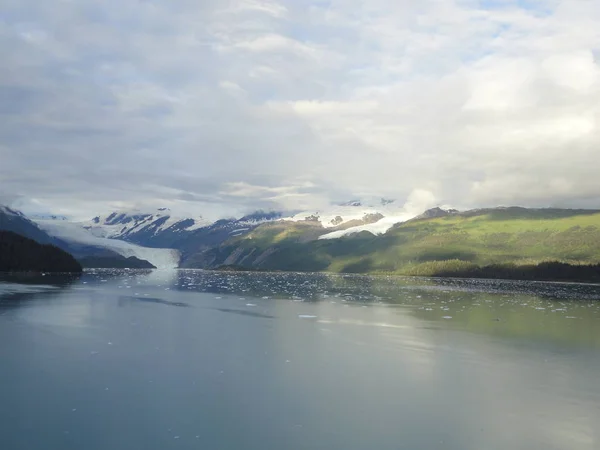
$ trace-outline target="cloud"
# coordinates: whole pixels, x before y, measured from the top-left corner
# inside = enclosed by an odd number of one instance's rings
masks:
[[[90,216],[117,206],[142,205],[170,206],[209,216],[237,214],[256,208],[321,208],[325,203],[364,196],[391,197],[410,204],[415,192],[430,191],[437,202],[464,208],[502,204],[577,206],[600,207],[595,196],[600,187],[595,168],[600,161],[600,70],[598,59],[600,52],[600,3],[592,1],[568,2],[545,0],[534,2],[339,0],[330,2],[179,0],[119,0],[46,3],[33,0],[1,0],[0,50],[4,56],[0,80],[0,186],[3,198],[17,199],[23,207]]]

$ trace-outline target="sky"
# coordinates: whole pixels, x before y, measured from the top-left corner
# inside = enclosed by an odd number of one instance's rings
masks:
[[[579,207],[600,208],[600,1],[594,0],[159,0],[0,0],[0,201],[30,212],[51,212],[85,219],[115,209],[167,207],[207,217],[228,216],[260,209],[311,210],[354,199],[385,197],[423,206],[447,205],[462,209],[503,205]]]

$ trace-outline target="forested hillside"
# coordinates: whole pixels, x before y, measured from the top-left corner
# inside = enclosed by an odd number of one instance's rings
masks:
[[[55,246],[47,244],[40,244],[33,240],[9,231],[0,231],[0,271],[5,272],[81,272],[83,267],[76,261],[74,257]]]

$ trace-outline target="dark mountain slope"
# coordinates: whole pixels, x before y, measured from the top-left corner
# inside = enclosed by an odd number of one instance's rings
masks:
[[[5,206],[0,206],[0,230],[13,232],[42,244],[54,244],[55,240],[44,231],[39,228],[34,222],[30,220],[22,213]]]
[[[9,231],[0,231],[0,271],[5,272],[82,272],[82,267],[73,256],[52,245],[46,244],[41,244],[33,240]]]

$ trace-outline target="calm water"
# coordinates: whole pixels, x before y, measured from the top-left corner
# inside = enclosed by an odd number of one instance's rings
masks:
[[[287,274],[224,274],[195,271],[115,272],[89,272],[74,280],[51,276],[0,282],[0,449],[113,449],[478,449],[600,449],[600,286]]]

